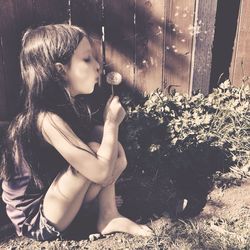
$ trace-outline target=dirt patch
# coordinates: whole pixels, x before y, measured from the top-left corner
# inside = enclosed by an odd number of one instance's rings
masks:
[[[58,240],[50,242],[38,242],[22,237],[11,236],[2,240],[0,244],[0,249],[72,249],[91,249],[95,250],[100,249],[158,249],[181,249],[182,245],[186,249],[194,249],[195,247],[190,242],[189,236],[184,235],[182,226],[169,218],[168,214],[161,211],[161,215],[155,214],[151,216],[151,225],[157,235],[153,238],[134,237],[126,234],[118,233],[109,236],[92,242],[86,239],[70,240]],[[206,205],[198,216],[190,220],[191,222],[193,236],[191,233],[193,241],[202,241],[200,236],[204,231],[198,231],[198,228],[202,229],[205,224],[200,224],[206,221],[206,231],[208,228],[213,238],[213,235],[223,242],[223,237],[239,237],[235,234],[240,234],[239,228],[242,228],[250,226],[250,198],[249,194],[250,188],[250,179],[246,179],[240,186],[234,186],[224,190],[218,188],[213,190],[209,195]],[[230,231],[229,229],[221,226],[224,220],[227,220],[229,224],[236,223],[241,223],[235,232]],[[200,249],[208,249],[209,246],[202,243],[204,248],[199,245]],[[213,225],[208,224],[213,220]],[[222,244],[219,249],[224,249]],[[236,247],[233,249],[241,249],[240,247]],[[186,237],[186,241],[182,240]],[[168,244],[172,244],[170,248]],[[185,225],[185,230],[187,227],[185,223]],[[171,243],[166,243],[167,241]]]
[[[202,212],[198,217],[211,216],[216,216],[218,217],[223,216],[223,217],[227,216],[228,218],[238,216],[240,211],[245,210],[243,211],[248,210],[249,214],[250,212],[250,180],[247,180],[239,186],[234,186],[230,188],[223,191],[222,189],[216,189],[212,192],[209,194],[207,203]]]

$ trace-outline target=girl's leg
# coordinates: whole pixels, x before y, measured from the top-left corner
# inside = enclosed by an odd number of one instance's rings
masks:
[[[49,221],[53,223],[56,228],[60,231],[64,230],[68,227],[75,217],[81,207],[83,202],[88,202],[95,198],[102,188],[96,184],[91,182],[90,180],[83,176],[77,171],[73,167],[69,167],[64,173],[60,173],[55,179],[47,191],[44,198],[43,205],[43,212],[45,216]],[[88,145],[93,151],[97,152],[100,145],[97,143],[93,142]]]
[[[64,230],[68,227],[75,217],[81,207],[82,203],[89,202],[96,198],[102,187],[92,182],[71,167],[69,167],[64,173],[60,173],[55,179],[47,191],[44,198],[43,205],[43,211],[45,216],[49,221],[53,223],[56,228],[60,231]],[[96,152],[100,145],[94,142],[89,143],[89,145],[92,150]]]
[[[43,212],[45,216],[49,221],[53,223],[56,228],[60,231],[65,230],[73,220],[78,212],[82,204],[84,198],[91,183],[90,181],[79,173],[75,173],[70,166],[65,173],[58,175],[49,188],[44,198],[43,205]]]
[[[101,233],[105,234],[118,231],[142,235],[148,235],[149,228],[137,224],[122,216],[118,213],[115,201],[115,185],[113,184],[103,188],[94,183],[93,183],[76,171],[71,167],[69,167],[66,172],[58,175],[49,188],[44,198],[43,207],[45,217],[51,222],[52,222],[59,231],[65,230],[73,220],[78,212],[83,202],[88,202],[94,199],[99,194],[98,198],[99,208],[99,213],[98,228]],[[98,149],[99,145],[95,143],[96,146],[91,145],[91,147],[94,151]]]
[[[104,234],[108,234],[114,232],[122,232],[129,233],[135,235],[151,236],[153,231],[146,226],[137,224],[121,215],[119,213],[117,208],[115,192],[115,183],[101,189],[101,187],[95,184],[91,184],[91,185],[85,197],[84,202],[88,202],[95,198],[98,193],[99,215],[97,228],[100,233]],[[115,167],[119,169],[123,169],[127,163],[122,160],[121,161],[117,160]],[[98,149],[98,144],[95,148],[97,152]],[[91,145],[94,146],[96,145]]]
[[[103,234],[109,234],[113,232],[120,232],[129,233],[135,235],[150,236],[154,235],[151,229],[145,225],[141,225],[136,223],[121,215],[119,213],[116,206],[115,197],[115,184],[111,184],[101,190],[98,196],[99,208],[99,215],[97,227],[98,231]]]

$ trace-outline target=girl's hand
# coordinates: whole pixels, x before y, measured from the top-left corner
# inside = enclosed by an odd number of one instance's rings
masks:
[[[111,123],[119,126],[126,114],[126,113],[119,100],[119,97],[117,96],[111,96],[107,102],[104,112],[104,122],[109,122]]]

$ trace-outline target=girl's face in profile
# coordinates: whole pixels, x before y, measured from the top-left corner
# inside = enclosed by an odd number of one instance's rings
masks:
[[[99,75],[99,68],[100,68],[99,64],[94,57],[92,53],[92,49],[88,38],[83,37],[71,58],[71,61],[68,66],[67,64],[65,69],[66,73],[66,78],[68,82],[67,88],[71,95],[71,96],[75,96],[79,94],[89,94],[93,92],[96,83],[98,83]]]

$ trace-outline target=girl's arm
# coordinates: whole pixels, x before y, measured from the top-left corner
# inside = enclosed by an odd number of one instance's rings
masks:
[[[97,142],[100,143],[101,143],[103,135],[103,131],[104,127],[103,125],[96,125],[92,131],[91,135],[91,139],[92,139]],[[124,158],[125,161],[126,159],[126,157],[123,147],[119,141],[118,142],[118,158]]]
[[[107,186],[111,184],[112,184],[117,181],[117,180],[120,176],[123,171],[124,171],[127,166],[127,160],[124,149],[123,148],[121,144],[118,144],[118,153],[119,155],[116,161],[116,165],[114,169],[112,174],[107,178],[106,183],[103,184],[103,186]]]
[[[99,184],[107,183],[106,182],[110,175],[113,171],[115,160],[117,159],[118,149],[118,131],[119,123],[118,125],[114,122],[106,121],[104,125],[103,132],[103,136],[101,144],[96,156],[88,152],[93,152],[85,143],[78,138],[66,122],[57,115],[53,113],[47,113],[45,114],[40,114],[38,118],[38,126],[43,135],[45,140],[57,149],[59,153],[63,156],[68,163],[84,176],[93,182]]]
[[[115,164],[118,166],[115,166],[113,172],[106,181],[106,183],[102,185],[105,186],[106,186],[111,184],[116,181],[122,172],[123,172],[127,165],[127,160],[125,152],[120,142],[118,140],[118,157]],[[100,143],[103,135],[103,126],[101,125],[96,125],[93,130],[91,134],[91,138],[95,141],[99,143]]]
[[[91,134],[91,140],[92,138],[94,142],[95,141],[99,143],[101,143],[103,135],[103,125],[96,125],[92,131]],[[124,150],[120,142],[118,140],[118,157],[122,155],[123,155]]]

